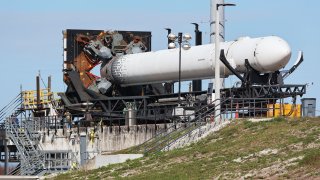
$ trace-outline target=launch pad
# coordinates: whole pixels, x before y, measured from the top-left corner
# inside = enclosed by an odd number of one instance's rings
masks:
[[[56,99],[51,91],[51,78],[48,79],[48,88],[40,89],[40,76],[37,77],[37,91],[23,91],[1,110],[0,122],[2,122],[2,146],[0,150],[5,151],[1,157],[5,162],[19,160],[19,165],[9,174],[40,175],[47,173],[60,172],[86,165],[88,161],[105,152],[112,152],[136,146],[136,153],[149,153],[168,150],[180,143],[180,140],[186,137],[187,141],[195,137],[201,137],[203,133],[233,119],[265,117],[271,118],[280,116],[291,117],[301,117],[300,109],[296,102],[297,97],[302,97],[306,92],[306,84],[285,84],[284,80],[303,62],[303,53],[299,53],[296,63],[287,71],[282,70],[287,64],[291,56],[291,50],[287,42],[280,37],[272,36],[256,38],[242,37],[233,41],[220,43],[220,66],[212,62],[216,52],[214,44],[201,45],[202,37],[198,24],[194,23],[196,27],[196,46],[191,47],[182,45],[182,37],[178,38],[179,48],[156,51],[151,51],[151,32],[145,31],[90,30],[70,29],[63,31],[63,80],[67,86],[67,91],[58,93],[60,100]],[[221,88],[221,99],[216,99],[213,84],[209,83],[207,89],[203,90],[201,86],[201,80],[214,78],[217,67],[221,77],[236,76],[240,82],[236,87]],[[174,91],[174,84],[182,81],[194,81],[190,90]],[[100,74],[93,74],[92,69],[100,66]],[[168,43],[174,43],[175,38],[169,38]],[[291,104],[285,104],[291,97]],[[167,37],[175,37],[169,33]]]
[[[168,62],[177,63],[176,56],[178,52],[175,49],[151,52],[151,32],[125,31],[78,30],[65,30],[64,35],[64,64],[63,69],[64,81],[67,86],[66,92],[58,93],[60,99],[56,100],[51,91],[51,78],[48,79],[48,89],[40,89],[40,76],[37,77],[37,91],[23,91],[5,107],[1,111],[1,118],[4,123],[3,128],[3,150],[10,154],[10,158],[4,158],[4,162],[20,162],[9,174],[37,175],[65,171],[80,165],[85,165],[89,160],[104,151],[110,152],[138,145],[135,152],[148,154],[172,148],[180,143],[179,139],[185,138],[187,134],[199,137],[206,131],[221,125],[222,121],[226,119],[288,116],[293,117],[300,117],[300,112],[295,100],[298,96],[302,97],[306,92],[306,85],[296,85],[284,84],[283,80],[294,71],[303,60],[302,53],[298,58],[297,63],[287,71],[280,73],[279,69],[289,58],[280,51],[281,58],[272,60],[276,65],[266,70],[255,61],[258,56],[251,57],[252,53],[242,54],[237,54],[237,49],[248,43],[259,43],[266,44],[276,42],[287,48],[285,43],[281,39],[272,37],[251,39],[245,38],[241,40],[224,44],[220,57],[225,75],[236,75],[241,82],[240,86],[221,89],[220,112],[216,117],[217,105],[214,97],[215,91],[211,82],[207,89],[193,88],[175,93],[173,84],[177,83],[178,71],[176,66],[161,64]],[[182,63],[189,63],[187,67],[182,65],[181,80],[200,80],[213,74],[210,59],[206,55],[210,49],[211,45],[192,47],[193,51],[183,53],[189,56],[182,56]],[[143,42],[143,49],[131,49],[131,53],[127,51],[133,37]],[[90,72],[94,67],[100,65],[100,77]],[[56,143],[62,145],[59,150],[51,146]],[[229,60],[239,56],[248,58],[240,60]],[[283,103],[290,98],[292,105],[287,106]],[[106,144],[108,137],[113,146]],[[205,57],[193,56],[199,53]],[[117,141],[123,136],[122,143]],[[9,139],[14,144],[7,144]]]
[[[117,59],[128,56],[125,60],[138,63],[131,65],[140,70],[144,66],[136,60],[129,60],[133,55],[126,55],[125,50],[126,46],[130,43],[130,39],[137,36],[141,37],[142,42],[146,45],[147,51],[151,51],[151,32],[125,31],[79,30],[67,29],[64,33],[64,80],[68,87],[66,93],[58,93],[64,105],[63,114],[68,111],[74,117],[89,117],[89,121],[103,121],[106,125],[110,125],[114,124],[114,119],[118,119],[117,125],[132,125],[151,123],[169,123],[175,121],[187,113],[194,113],[203,106],[213,103],[214,90],[211,82],[208,86],[208,89],[204,91],[197,91],[181,92],[181,98],[179,101],[179,94],[173,92],[173,88],[172,84],[177,81],[167,81],[151,83],[145,83],[133,85],[121,85],[127,80],[118,80],[114,75],[106,75],[106,82],[112,82],[103,91],[99,91],[100,83],[102,84],[103,78],[91,73],[91,70],[101,62],[101,57],[87,53],[90,42],[99,39],[102,43],[106,43],[106,37],[114,40],[108,45],[114,58],[107,63],[101,65],[101,71],[114,72],[111,68],[115,66]],[[260,108],[266,108],[270,104],[275,104],[277,100],[291,97],[295,99],[298,96],[303,96],[306,92],[306,85],[291,85],[283,84],[283,74],[277,70],[273,73],[262,73],[254,69],[250,64],[248,60],[244,63],[246,70],[244,75],[240,75],[239,68],[231,65],[223,50],[222,50],[220,59],[224,65],[225,70],[237,76],[241,81],[241,87],[225,88],[221,90],[221,100],[228,104],[230,99],[241,99],[241,102],[248,101],[248,103],[238,103],[237,107],[241,109],[253,99],[273,99],[273,102],[266,101]],[[115,67],[116,74],[130,74],[126,68]],[[141,56],[145,53],[134,54],[134,58]],[[300,64],[303,60],[303,56],[301,55],[298,60]],[[148,79],[160,79],[156,77],[145,77]],[[154,63],[159,64],[156,60],[150,59],[149,62],[155,61]],[[197,76],[189,79],[202,79]],[[288,71],[292,73],[296,67]],[[221,104],[223,108],[228,105]],[[262,114],[267,115],[267,110]],[[236,102],[232,107],[236,108]],[[84,39],[88,39],[84,44]],[[105,68],[103,65],[110,66]],[[102,72],[101,75],[106,74]]]

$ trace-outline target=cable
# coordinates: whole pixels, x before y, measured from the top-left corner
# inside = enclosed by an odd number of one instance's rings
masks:
[[[47,86],[41,76],[40,74],[39,76],[45,88],[46,90],[47,88]]]

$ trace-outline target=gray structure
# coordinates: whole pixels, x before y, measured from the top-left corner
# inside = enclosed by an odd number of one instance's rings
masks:
[[[215,30],[215,15],[217,10],[216,9],[216,5],[219,4],[224,4],[224,0],[211,0],[211,4],[210,19],[210,42],[213,43],[214,43],[216,33]],[[225,40],[225,16],[224,7],[221,7],[219,11],[219,21],[220,29],[219,27],[220,32],[217,34],[219,34],[219,38],[220,42],[224,42]]]
[[[80,136],[80,165],[84,165],[86,163],[87,159],[87,142],[86,144],[87,140],[86,141],[87,137],[85,133],[81,133]]]
[[[304,98],[302,99],[301,100],[301,107],[302,109],[301,108],[302,117],[315,117],[316,115],[316,98]]]

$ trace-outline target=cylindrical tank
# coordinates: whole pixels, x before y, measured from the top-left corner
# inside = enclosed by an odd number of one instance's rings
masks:
[[[132,108],[129,108],[125,113],[125,124],[126,126],[130,126],[137,125],[136,118],[136,110]]]
[[[127,102],[126,104],[126,108],[124,109],[125,119],[125,125],[128,126],[132,126],[137,124],[136,115],[137,111],[135,103],[133,103]]]
[[[117,57],[104,67],[101,75],[122,86],[138,85],[165,82],[177,81],[179,77],[179,48],[174,49],[164,50],[153,52],[126,55]],[[235,41],[225,42],[221,43],[220,47],[225,50],[226,56],[229,62],[235,69],[241,73],[246,72],[245,63],[245,59],[247,59],[252,67],[256,70],[262,73],[274,72],[284,67],[288,62],[291,56],[291,50],[287,42],[280,38],[275,36],[268,36],[270,37],[255,38],[243,37]],[[181,80],[207,79],[214,77],[214,63],[213,59],[214,55],[214,44],[206,44],[208,45],[195,46],[188,50],[182,50],[181,57]],[[220,67],[221,77],[225,77],[232,74],[221,62]]]

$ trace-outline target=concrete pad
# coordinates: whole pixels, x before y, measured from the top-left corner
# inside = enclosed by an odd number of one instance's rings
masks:
[[[122,163],[128,160],[129,159],[131,160],[143,157],[143,154],[118,154],[116,155],[97,155],[95,159],[95,168],[97,168],[108,165],[113,164]]]
[[[253,119],[248,119],[248,121],[253,122],[261,122],[266,121],[270,121],[274,118],[262,118],[256,119],[258,118],[251,118]]]

